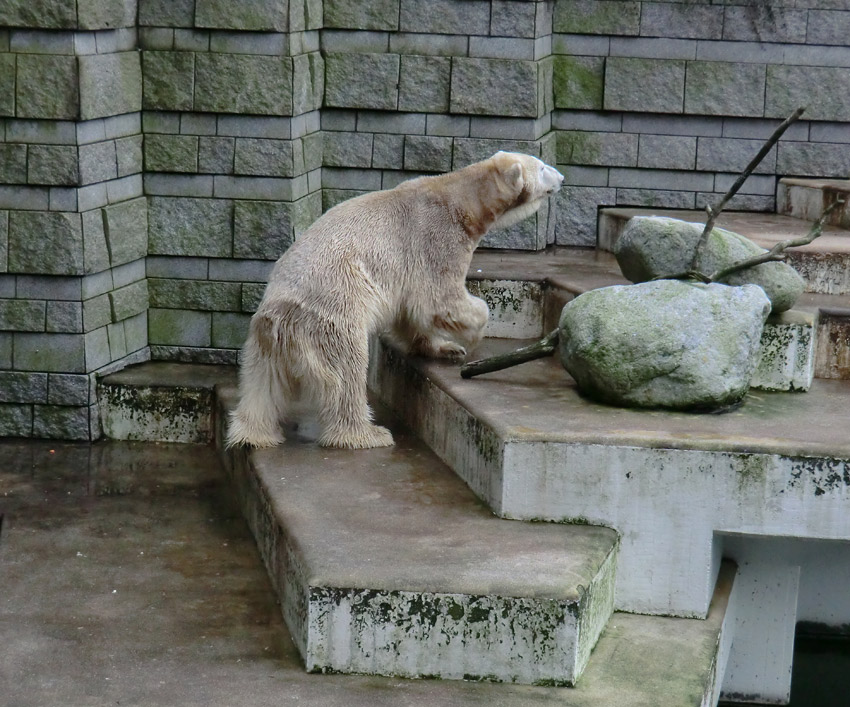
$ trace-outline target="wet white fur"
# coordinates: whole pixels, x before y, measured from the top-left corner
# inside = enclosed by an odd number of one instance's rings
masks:
[[[369,334],[385,331],[411,353],[436,357],[461,358],[480,340],[488,315],[487,304],[467,292],[464,280],[476,245],[489,228],[506,227],[532,214],[561,184],[563,177],[555,169],[528,155],[500,152],[489,159],[448,174],[410,180],[391,190],[367,194],[339,204],[321,217],[277,260],[242,353],[239,383],[240,401],[230,420],[227,445],[275,446],[284,440],[281,424],[291,413],[294,400],[305,397],[315,402],[321,429],[320,445],[362,449],[393,444],[390,431],[374,424],[366,396]]]

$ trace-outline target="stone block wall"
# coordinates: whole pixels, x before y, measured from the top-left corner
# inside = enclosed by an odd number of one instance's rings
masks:
[[[792,126],[731,203],[730,209],[773,211],[778,176],[849,177],[850,173],[850,31],[850,3],[827,0],[726,0],[722,2],[602,0],[557,0],[554,13],[553,50],[555,64],[553,128],[557,134],[557,162],[565,168],[567,186],[559,196],[556,241],[563,244],[594,245],[598,206],[615,205],[697,208],[718,200],[779,122],[801,105],[809,106],[803,120]]]
[[[791,129],[734,201],[739,209],[772,210],[778,176],[847,177],[850,171],[850,4],[831,0],[377,0],[7,0],[0,5],[0,434],[85,439],[98,437],[95,376],[145,358],[233,364],[273,262],[322,211],[350,196],[393,186],[410,177],[456,169],[503,149],[524,151],[556,164],[566,174],[566,187],[537,217],[486,238],[484,246],[535,250],[552,243],[593,246],[599,205],[701,206],[720,195],[779,120],[801,103],[810,105],[806,118]]]

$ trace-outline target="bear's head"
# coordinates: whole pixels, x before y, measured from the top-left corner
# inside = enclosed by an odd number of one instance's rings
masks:
[[[509,191],[516,195],[514,200],[490,228],[490,230],[506,228],[520,221],[536,212],[545,200],[559,190],[565,178],[559,171],[533,156],[521,153],[499,151],[489,159],[498,172],[498,178],[503,180]]]

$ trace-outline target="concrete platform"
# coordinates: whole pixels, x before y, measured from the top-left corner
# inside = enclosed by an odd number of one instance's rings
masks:
[[[714,704],[718,670],[722,673],[723,622],[730,596],[732,570],[720,583],[707,621],[614,614],[577,688],[554,688],[457,681],[413,680],[306,673],[281,618],[272,587],[213,450],[203,446],[110,442],[87,445],[29,442],[0,442],[0,511],[6,515],[0,535],[0,702],[14,707],[138,705],[149,707],[221,707],[239,704],[257,707],[297,704],[313,707],[540,707],[682,707]]]
[[[498,520],[433,453],[390,421],[381,422],[395,428],[395,447],[354,452],[321,448],[290,433],[284,446],[268,450],[227,452],[226,463],[282,603],[284,617],[309,670],[547,684],[572,684],[578,679],[612,610],[618,539],[615,532],[603,527]],[[223,409],[235,403],[235,388],[222,385],[216,389]]]

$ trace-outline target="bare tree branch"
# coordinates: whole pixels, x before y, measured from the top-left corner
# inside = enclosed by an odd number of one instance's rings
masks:
[[[503,369],[553,354],[558,344],[559,338],[559,330],[555,329],[538,342],[505,354],[501,354],[464,364],[461,369],[461,377],[467,378]]]

